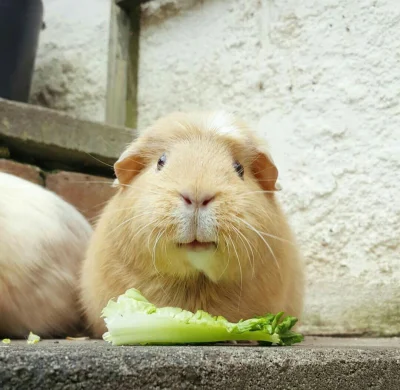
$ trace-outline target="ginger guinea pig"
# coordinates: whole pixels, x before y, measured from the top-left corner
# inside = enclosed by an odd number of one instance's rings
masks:
[[[232,321],[273,312],[285,311],[287,315],[301,316],[303,301],[303,269],[290,227],[275,197],[278,172],[264,145],[247,126],[228,114],[218,113],[174,113],[159,120],[130,145],[115,164],[118,191],[103,211],[91,240],[83,268],[81,284],[83,305],[93,337],[101,337],[106,330],[101,311],[111,298],[115,298],[130,288],[137,288],[153,303],[159,306],[175,306],[192,311],[202,309],[216,315],[221,315]]]
[[[82,316],[79,305],[79,274],[92,230],[85,218],[72,206],[55,194],[37,185],[13,175],[0,172],[0,338],[26,338],[31,330],[43,338],[73,335],[82,325]]]

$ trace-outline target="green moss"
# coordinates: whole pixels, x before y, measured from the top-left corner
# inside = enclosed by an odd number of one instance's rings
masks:
[[[3,126],[7,128],[8,129],[10,128],[10,124],[7,118],[3,118],[2,121]]]
[[[9,149],[5,146],[0,145],[0,158],[8,158],[10,157],[10,153]]]

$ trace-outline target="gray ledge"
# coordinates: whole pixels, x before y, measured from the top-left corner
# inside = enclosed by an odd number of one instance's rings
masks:
[[[35,345],[28,345],[22,341],[0,346],[0,389],[10,389],[198,389],[309,389],[386,389],[400,389],[400,339],[348,339],[308,338],[303,344],[293,347],[216,346],[188,347],[114,347],[102,341],[42,341]]]
[[[106,125],[79,119],[58,111],[42,108],[37,106],[0,99],[0,145],[8,149],[13,159],[29,162],[45,168],[69,168],[73,170],[97,172],[112,177],[112,165],[128,143],[132,141],[135,135],[134,130]]]

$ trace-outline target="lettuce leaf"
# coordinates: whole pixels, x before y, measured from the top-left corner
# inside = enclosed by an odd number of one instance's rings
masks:
[[[30,331],[27,341],[28,344],[36,344],[40,341],[40,337],[37,335],[31,332]]]
[[[164,345],[213,343],[228,341],[257,341],[264,345],[290,345],[303,341],[302,335],[291,330],[297,322],[297,318],[288,316],[282,319],[284,313],[268,314],[233,323],[228,321],[223,316],[213,316],[204,311],[199,310],[195,313],[174,307],[166,307],[158,308],[143,297],[139,290],[130,289],[124,294],[119,296],[116,301],[110,300],[102,312],[108,331],[103,335],[103,339],[114,345]]]

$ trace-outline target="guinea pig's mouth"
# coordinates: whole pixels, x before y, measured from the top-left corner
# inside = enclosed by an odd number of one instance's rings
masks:
[[[194,241],[187,243],[178,243],[178,247],[197,252],[209,250],[215,250],[216,248],[216,243],[214,242],[202,242],[195,240]]]

